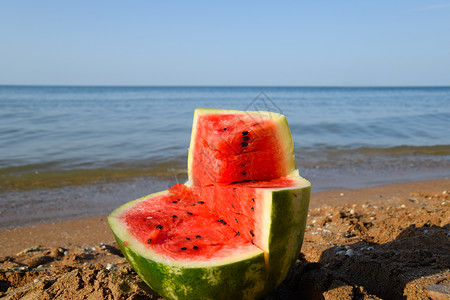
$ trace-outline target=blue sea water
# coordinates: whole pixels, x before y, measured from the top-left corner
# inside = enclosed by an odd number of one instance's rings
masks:
[[[324,164],[338,163],[335,158],[340,157],[350,160],[359,159],[376,154],[392,156],[415,155],[448,155],[450,142],[450,87],[400,88],[264,87],[76,87],[0,86],[0,169],[15,166],[35,168],[85,168],[108,167],[133,164],[150,167],[162,162],[177,165],[185,160],[190,137],[193,112],[196,107],[210,107],[234,109],[267,109],[285,114],[291,127],[299,165]]]
[[[442,178],[450,176],[450,87],[128,87],[34,86],[0,86],[0,189],[5,178],[25,176],[58,170],[81,171],[96,169],[145,169],[157,176],[185,173],[194,108],[209,107],[244,110],[268,110],[286,114],[294,140],[297,166],[302,175],[311,180],[315,191],[337,188],[353,188],[393,182]]]

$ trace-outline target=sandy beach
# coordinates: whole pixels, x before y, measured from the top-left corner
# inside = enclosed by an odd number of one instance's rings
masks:
[[[405,295],[409,299],[448,299],[450,283],[450,179],[384,185],[356,190],[337,190],[314,193],[312,197],[306,232],[301,253],[295,266],[288,278],[268,299],[402,299]],[[105,216],[101,216],[0,230],[0,297],[12,299],[160,299],[139,278],[120,253],[107,224]]]

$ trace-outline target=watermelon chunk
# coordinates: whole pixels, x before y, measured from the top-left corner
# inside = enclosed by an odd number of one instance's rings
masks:
[[[295,170],[294,150],[293,143],[289,127],[285,116],[276,113],[211,109],[197,109],[194,114],[194,120],[188,162],[188,168],[191,181],[196,185],[204,185],[220,183],[229,183],[250,180],[269,180],[285,176]]]
[[[305,228],[310,194],[310,183],[299,175],[297,170],[293,170],[292,140],[284,116],[262,112],[241,112],[224,110],[196,109],[188,162],[190,180],[185,184],[177,184],[168,190],[147,196],[123,205],[111,213],[108,220],[120,248],[135,270],[152,289],[168,299],[254,299],[267,294],[282,282],[295,262],[300,251]],[[243,181],[242,173],[234,170],[245,161],[249,176]],[[258,119],[258,130],[248,129]],[[219,135],[216,131],[221,128],[230,133]],[[240,149],[249,146],[250,151]],[[241,139],[249,135],[250,139]],[[262,142],[268,140],[267,146]],[[248,142],[245,146],[238,144]],[[256,158],[248,158],[253,154]]]

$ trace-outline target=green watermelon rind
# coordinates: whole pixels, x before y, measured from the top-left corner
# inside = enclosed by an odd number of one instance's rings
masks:
[[[270,226],[268,254],[267,261],[268,266],[267,271],[267,280],[268,284],[267,289],[271,289],[276,287],[284,280],[296,261],[300,253],[303,241],[308,213],[311,187],[309,182],[304,179],[304,187],[295,189],[289,189],[274,191],[272,193],[272,198],[271,219],[277,221],[272,221]]]
[[[254,299],[265,295],[265,279],[266,277],[264,255],[262,251],[258,254],[245,260],[219,266],[197,268],[193,267],[171,266],[153,261],[138,254],[129,246],[125,247],[121,239],[115,236],[121,250],[134,269],[145,282],[156,292],[167,299]]]

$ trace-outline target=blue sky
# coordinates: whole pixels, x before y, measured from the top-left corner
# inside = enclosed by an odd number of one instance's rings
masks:
[[[225,1],[221,3],[209,1],[29,1],[0,1],[0,84],[91,85],[239,85],[342,86],[450,85],[450,0],[348,1]]]

